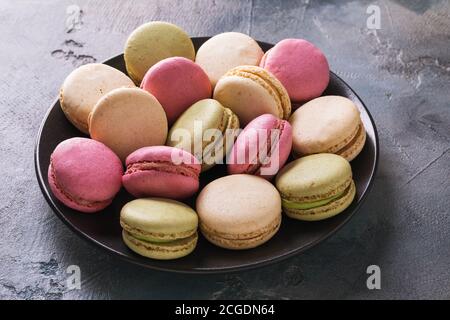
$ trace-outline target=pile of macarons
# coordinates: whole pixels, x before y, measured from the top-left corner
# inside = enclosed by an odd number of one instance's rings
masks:
[[[109,206],[122,187],[135,198],[121,209],[120,218],[124,243],[137,254],[154,259],[173,259],[182,257],[195,250],[199,230],[207,240],[220,247],[230,249],[249,249],[263,244],[279,231],[283,213],[292,218],[305,221],[315,221],[329,218],[345,210],[352,202],[356,193],[350,162],[363,150],[366,132],[355,104],[345,97],[322,95],[328,85],[330,72],[326,56],[316,47],[304,39],[284,39],[265,53],[254,39],[242,33],[228,32],[211,37],[196,51],[189,35],[174,24],[159,21],[144,24],[132,32],[125,45],[124,56],[127,74],[105,64],[86,64],[74,70],[65,80],[60,91],[60,105],[66,117],[80,132],[80,136],[63,141],[53,150],[48,171],[48,182],[54,196],[66,206],[83,213],[99,212]],[[200,181],[214,165],[226,165],[228,174],[209,183],[200,190]],[[258,157],[235,161],[242,154],[249,155],[252,148]],[[210,129],[219,134],[205,139],[204,133]],[[255,131],[268,133],[262,138],[252,139]],[[193,196],[196,207],[186,205]]]

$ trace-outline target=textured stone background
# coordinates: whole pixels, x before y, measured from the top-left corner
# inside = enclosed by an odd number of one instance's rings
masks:
[[[199,1],[83,1],[14,1],[0,0],[0,162],[0,298],[24,299],[117,298],[321,298],[450,298],[450,165],[450,87],[450,5],[448,1],[306,1]],[[40,192],[33,169],[33,149],[36,134],[45,112],[57,95],[59,87],[66,75],[80,64],[103,60],[121,52],[128,34],[141,23],[154,19],[171,21],[181,26],[193,36],[204,36],[232,30],[248,33],[257,39],[273,43],[286,37],[302,37],[314,42],[327,54],[332,69],[355,89],[372,112],[380,133],[381,153],[378,175],[371,193],[358,214],[336,235],[304,254],[269,267],[228,275],[201,276],[177,275],[148,270],[128,264],[110,256],[77,237],[52,213]],[[382,290],[369,291],[366,287],[366,267],[372,264],[380,265],[382,273]],[[66,285],[66,267],[73,264],[81,266],[82,290],[67,290]],[[374,32],[366,28],[368,4],[377,4],[381,9],[381,29]],[[75,3],[83,10],[80,15],[67,13],[67,8]]]

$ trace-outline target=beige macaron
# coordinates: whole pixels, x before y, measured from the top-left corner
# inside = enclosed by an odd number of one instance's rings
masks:
[[[273,185],[263,178],[251,175],[238,174],[223,177],[213,181],[202,190],[197,199],[196,206],[200,222],[200,228],[203,234],[209,241],[218,246],[229,249],[246,249],[258,246],[269,240],[279,229],[281,222],[281,199],[279,193]]]
[[[95,106],[89,117],[89,131],[92,138],[103,143],[113,150],[123,162],[131,152],[145,146],[164,145],[167,136],[168,128],[167,119],[163,108],[154,96],[147,92],[138,88],[120,88],[112,91],[101,98]]]
[[[133,81],[126,75],[120,71],[108,65],[97,63],[92,63],[81,66],[70,73],[65,80],[60,90],[60,104],[62,109],[68,120],[82,132],[88,134],[88,116],[99,99],[107,93],[114,89],[122,87],[135,87]]]
[[[256,41],[246,34],[235,32],[226,32],[214,36],[205,42],[198,50],[196,57],[195,62],[201,66],[207,74],[213,87],[215,86],[220,77],[224,75],[229,69],[242,65],[250,65],[257,66],[259,63],[264,53]]]
[[[293,151],[295,155],[301,156],[318,153],[332,153],[340,155],[349,161],[353,160],[361,151],[365,143],[366,135],[365,129],[360,117],[360,113],[357,107],[350,99],[339,96],[324,96],[312,100],[302,106],[294,112],[289,120],[292,126],[293,138]]]
[[[272,114],[281,119],[288,119],[291,113],[291,104],[288,93],[279,80],[269,72],[261,67],[253,66],[239,66],[228,71],[218,82],[215,88],[213,97],[225,106],[231,109],[239,118],[241,124],[246,125],[255,118],[263,114]]]

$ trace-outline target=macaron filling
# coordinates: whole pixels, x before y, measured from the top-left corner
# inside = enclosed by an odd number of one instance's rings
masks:
[[[196,233],[196,228],[190,230],[174,233],[166,233],[158,232],[160,233],[145,231],[141,229],[130,225],[121,220],[120,224],[123,229],[135,238],[143,241],[157,243],[162,243],[175,241],[181,239],[187,238],[191,236]]]
[[[333,146],[324,151],[326,153],[334,153],[339,154],[352,145],[358,138],[361,133],[361,130],[363,127],[362,123],[359,123],[358,125],[351,134],[344,139],[344,140]]]
[[[197,234],[196,232],[188,237],[174,240],[169,242],[164,242],[148,241],[137,238],[132,234],[125,230],[123,232],[126,237],[126,240],[132,242],[133,245],[137,247],[142,247],[147,250],[152,251],[165,252],[169,253],[174,252],[184,251],[192,249],[192,245],[196,243],[197,239]]]
[[[334,201],[338,200],[342,198],[349,192],[351,188],[351,184],[348,186],[342,191],[330,197],[323,199],[310,202],[300,202],[289,200],[282,198],[282,206],[285,208],[291,209],[306,210],[319,207],[324,206]]]
[[[361,137],[362,133],[363,134],[362,130],[364,130],[364,126],[360,123],[358,127],[357,126],[356,134],[354,134],[348,143],[334,153],[341,155],[354,146]]]
[[[96,201],[87,200],[73,195],[64,190],[60,185],[57,180],[52,161],[50,161],[50,173],[51,171],[50,177],[54,185],[61,195],[71,202],[73,202],[78,205],[83,207],[90,208],[102,208],[108,206],[113,200],[113,198],[108,199],[104,200]]]
[[[89,132],[88,127],[88,125],[86,124],[89,123],[89,115],[86,123],[84,123],[80,121],[74,117],[72,117],[70,112],[65,106],[64,102],[64,98],[63,89],[61,88],[60,90],[59,97],[61,108],[66,116],[76,127],[83,128],[85,133],[87,133]]]
[[[126,170],[125,175],[130,175],[138,172],[149,171],[157,171],[183,175],[184,176],[191,177],[195,179],[199,178],[200,171],[188,165],[184,164],[176,165],[171,162],[167,161],[140,161],[128,165]]]
[[[212,228],[211,228],[203,223],[200,223],[200,227],[204,234],[211,237],[218,239],[227,240],[235,242],[240,242],[238,241],[247,242],[253,239],[258,239],[273,232],[278,229],[281,223],[281,216],[279,216],[266,226],[258,230],[252,232],[236,234],[227,233],[221,232]]]

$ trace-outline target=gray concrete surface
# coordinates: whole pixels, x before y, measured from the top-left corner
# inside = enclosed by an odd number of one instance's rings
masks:
[[[86,1],[82,0],[58,1],[0,1],[0,178],[0,299],[209,298],[351,299],[450,298],[450,165],[450,53],[450,5],[448,1],[317,1],[218,1]],[[177,275],[143,269],[111,257],[73,234],[51,211],[40,192],[34,173],[33,152],[35,137],[44,114],[54,99],[65,76],[75,67],[83,63],[102,60],[121,52],[128,34],[141,23],[154,19],[171,21],[181,26],[193,36],[204,36],[232,30],[248,33],[256,39],[273,42],[289,37],[302,37],[314,42],[327,54],[332,69],[355,89],[372,112],[379,130],[381,146],[380,166],[372,192],[358,214],[336,235],[302,255],[265,268],[227,275],[201,276]],[[381,266],[382,290],[368,290],[366,268],[373,264]],[[381,30],[366,29],[366,9],[372,3],[381,8]],[[68,290],[66,268],[74,264],[81,266],[82,290]],[[82,9],[81,15],[66,9],[74,3]]]

